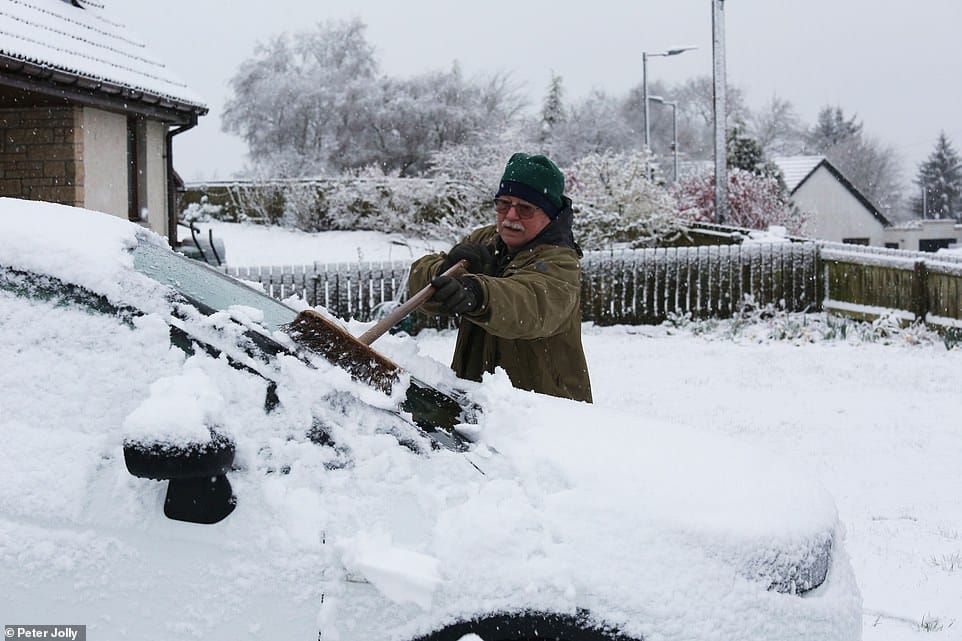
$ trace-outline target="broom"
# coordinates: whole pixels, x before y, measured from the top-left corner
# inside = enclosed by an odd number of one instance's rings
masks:
[[[402,370],[400,366],[370,347],[374,341],[433,296],[435,287],[428,285],[416,293],[408,300],[378,322],[359,337],[355,337],[337,324],[316,311],[310,309],[301,311],[294,320],[283,327],[299,345],[321,355],[334,364],[346,370],[356,379],[369,384],[386,394],[390,394],[393,386],[399,379]],[[467,261],[460,260],[442,274],[450,276],[467,267]]]

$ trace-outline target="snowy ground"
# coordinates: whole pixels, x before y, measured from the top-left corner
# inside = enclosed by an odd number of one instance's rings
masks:
[[[847,530],[847,545],[864,598],[864,640],[962,639],[962,431],[959,427],[959,386],[962,379],[962,348],[948,350],[938,335],[922,330],[900,331],[849,326],[845,338],[820,314],[806,317],[778,318],[750,326],[728,323],[649,327],[585,327],[584,338],[596,403],[666,420],[677,419],[763,446],[793,453],[834,495]],[[324,260],[407,258],[425,244],[396,245],[388,237],[374,233],[307,234],[215,223],[215,233],[226,241],[230,265],[298,264]],[[420,352],[447,364],[453,347],[454,333],[424,332],[416,340]],[[777,333],[790,335],[787,340],[770,338]]]

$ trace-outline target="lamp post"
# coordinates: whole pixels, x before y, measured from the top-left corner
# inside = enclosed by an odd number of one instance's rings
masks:
[[[697,49],[697,46],[683,46],[681,47],[675,47],[662,52],[642,52],[642,69],[643,75],[642,88],[643,96],[642,94],[644,122],[644,150],[649,150],[650,136],[648,98],[648,84],[647,63],[649,57],[664,57],[677,55],[690,50]]]
[[[676,182],[678,178],[678,162],[679,156],[678,152],[677,129],[677,101],[668,101],[660,96],[649,96],[648,100],[671,107],[672,111],[672,143],[671,147],[673,155],[673,168],[672,183]]]

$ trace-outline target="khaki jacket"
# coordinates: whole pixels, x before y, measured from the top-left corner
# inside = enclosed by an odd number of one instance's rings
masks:
[[[484,304],[477,311],[462,316],[451,367],[459,377],[480,382],[483,373],[502,366],[515,387],[574,400],[591,402],[590,380],[581,340],[580,279],[580,251],[575,247],[539,243],[537,239],[514,255],[509,255],[494,226],[490,225],[471,232],[462,242],[487,244],[499,259],[496,275],[467,274],[479,283],[484,294]],[[409,292],[414,293],[427,285],[438,274],[444,253],[424,256],[413,263],[408,284]],[[440,314],[445,312],[439,304],[429,301],[420,310],[425,313]]]

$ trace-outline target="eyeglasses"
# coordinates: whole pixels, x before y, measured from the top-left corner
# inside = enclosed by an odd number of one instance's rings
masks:
[[[520,219],[531,219],[540,208],[536,206],[525,203],[514,203],[509,200],[501,198],[495,198],[493,201],[496,212],[500,215],[507,215],[512,206]]]

